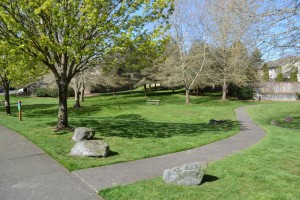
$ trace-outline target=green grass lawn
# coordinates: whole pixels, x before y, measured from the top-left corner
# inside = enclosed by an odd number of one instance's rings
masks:
[[[117,187],[100,191],[100,195],[106,200],[111,200],[115,199],[122,200],[132,200],[136,199],[141,200],[201,200],[217,199],[228,200],[241,200],[239,199],[259,200],[273,199],[280,200],[300,200],[300,133],[299,129],[300,103],[275,103],[258,105],[247,110],[254,121],[265,129],[268,136],[256,145],[235,155],[210,164],[207,172],[201,185],[196,187],[188,187],[169,185],[164,184],[161,177],[139,182],[135,184]],[[288,125],[284,122],[284,127],[273,126],[269,124],[273,118],[282,124],[283,119],[288,116],[294,117],[294,121]]]
[[[175,152],[204,145],[230,136],[238,132],[239,128],[233,108],[249,104],[244,102],[236,101],[221,102],[219,94],[211,94],[207,96],[191,97],[192,105],[185,105],[184,95],[180,93],[174,94],[164,91],[160,92],[150,93],[149,97],[144,97],[142,93],[128,94],[124,93],[116,96],[108,95],[87,98],[83,104],[81,109],[72,109],[73,99],[69,99],[69,117],[70,125],[74,127],[90,127],[96,130],[96,138],[100,138],[105,140],[109,144],[112,151],[112,156],[105,158],[83,158],[73,157],[68,155],[75,142],[71,140],[72,132],[64,131],[53,131],[57,121],[57,99],[47,98],[37,98],[11,97],[13,115],[8,116],[4,114],[4,106],[0,107],[2,111],[0,115],[0,124],[16,131],[20,133],[39,146],[68,169],[74,170],[133,160]],[[23,110],[23,121],[19,122],[17,114],[17,99],[22,100]],[[227,124],[215,126],[208,125],[208,121],[213,118],[218,120],[223,119],[229,120]],[[145,103],[148,98],[161,100],[161,106],[150,106]]]

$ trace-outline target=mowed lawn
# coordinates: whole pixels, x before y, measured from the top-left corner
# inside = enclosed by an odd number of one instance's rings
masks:
[[[248,108],[249,113],[256,123],[263,127],[267,131],[267,136],[261,142],[246,150],[224,159],[210,164],[202,185],[195,187],[188,187],[169,185],[164,184],[161,177],[132,184],[104,190],[99,193],[106,200],[111,200],[115,199],[122,200],[128,199],[133,200],[153,200],[213,200],[217,199],[228,200],[265,200],[269,199],[278,200],[300,200],[300,102],[295,103],[279,103],[263,104]],[[288,116],[292,116],[294,119],[292,123],[286,123],[282,120]],[[269,125],[272,119],[277,120],[282,127]]]
[[[238,101],[233,101],[223,102],[219,101],[220,96],[213,94],[207,96],[191,97],[192,105],[185,105],[185,98],[183,94],[173,94],[167,92],[152,92],[148,97],[144,97],[142,93],[110,95],[102,95],[95,97],[86,98],[86,101],[82,103],[83,108],[77,109],[71,108],[74,102],[72,98],[69,99],[69,119],[71,127],[90,127],[96,130],[96,138],[105,140],[110,146],[112,152],[110,157],[104,158],[81,158],[69,156],[69,152],[75,143],[71,139],[73,133],[70,131],[53,131],[57,121],[57,99],[49,98],[39,98],[11,97],[13,115],[8,115],[4,114],[4,106],[0,107],[2,111],[0,114],[0,124],[18,132],[36,144],[71,171],[86,168],[105,165],[139,159],[185,150],[203,145],[231,136],[239,131],[239,126],[234,111],[236,107],[249,104]],[[22,100],[23,117],[23,121],[18,122],[17,100]],[[209,119],[228,120],[228,122],[222,125],[208,125]],[[160,106],[151,105],[153,106],[146,105],[146,99],[158,99],[162,102]]]

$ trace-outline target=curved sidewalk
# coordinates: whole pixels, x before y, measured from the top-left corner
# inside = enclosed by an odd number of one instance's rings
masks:
[[[238,134],[223,140],[219,141],[197,148],[181,152],[140,160],[117,164],[75,171],[73,173],[92,188],[94,191],[98,191],[102,189],[120,185],[132,183],[140,180],[147,179],[159,176],[162,176],[164,170],[176,166],[194,162],[212,162],[233,154],[239,151],[255,144],[265,136],[265,132],[249,118],[245,111],[246,107],[240,107],[235,110],[237,118],[241,125],[241,130]]]
[[[97,200],[102,199],[95,192],[71,173],[69,172],[39,148],[22,136],[4,127],[0,126],[0,199],[3,200]]]

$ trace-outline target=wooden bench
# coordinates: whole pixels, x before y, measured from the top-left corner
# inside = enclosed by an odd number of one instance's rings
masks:
[[[147,99],[146,104],[151,105],[160,105],[160,100],[148,100]]]

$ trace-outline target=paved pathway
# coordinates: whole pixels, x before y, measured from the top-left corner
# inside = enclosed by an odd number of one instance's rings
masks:
[[[92,188],[95,191],[117,185],[132,183],[143,179],[147,179],[159,176],[162,176],[164,170],[175,166],[193,162],[212,162],[233,154],[254,144],[261,140],[265,136],[265,132],[258,126],[252,122],[252,121],[245,112],[245,107],[242,107],[235,110],[238,119],[241,124],[241,132],[229,138],[210,144],[197,148],[185,151],[152,158],[117,164],[75,171],[73,173]]]
[[[54,160],[37,147],[22,136],[5,128],[0,126],[0,199],[3,200],[97,200],[101,199],[96,193],[79,179],[60,165]]]

